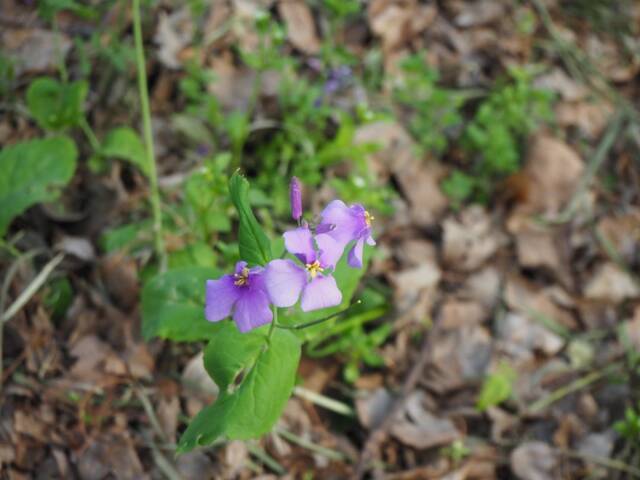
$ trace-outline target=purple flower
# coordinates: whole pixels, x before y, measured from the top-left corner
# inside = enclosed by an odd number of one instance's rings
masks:
[[[375,245],[375,242],[371,235],[371,224],[374,217],[369,214],[361,204],[355,204],[348,206],[340,200],[334,200],[328,204],[321,214],[321,222],[317,229],[318,232],[322,232],[335,240],[343,249],[351,240],[356,242],[349,252],[348,257],[348,263],[351,267],[358,268],[362,268],[362,261],[364,242],[370,245]]]
[[[233,318],[240,332],[244,333],[268,323],[272,321],[272,312],[269,307],[270,303],[264,284],[264,269],[260,267],[248,268],[246,262],[241,261],[236,264],[234,275],[224,275],[219,279],[206,281],[206,288],[205,316],[208,321],[217,322],[231,315],[233,310]]]
[[[302,216],[302,206],[301,189],[301,185],[298,179],[295,176],[291,178],[290,185],[290,199],[292,218],[298,222]]]
[[[284,233],[285,246],[288,251],[299,259],[302,265],[288,259],[279,259],[271,261],[266,267],[264,277],[266,289],[273,304],[279,307],[289,307],[293,305],[301,298],[301,307],[304,312],[340,305],[342,299],[342,295],[332,275],[325,270],[334,268],[344,248],[339,245],[328,235],[324,234],[316,235],[314,245],[314,238],[307,225]]]

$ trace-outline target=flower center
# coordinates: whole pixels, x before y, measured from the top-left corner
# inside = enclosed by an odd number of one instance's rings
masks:
[[[320,273],[324,271],[324,270],[321,266],[318,260],[317,260],[312,263],[308,264],[305,265],[305,266],[309,273],[312,279],[316,277],[318,273]]]
[[[249,269],[246,267],[242,269],[241,273],[236,273],[234,274],[235,282],[234,280],[234,285],[239,286],[244,286],[248,285]]]
[[[372,221],[375,220],[375,217],[371,215],[368,211],[365,211],[364,214],[365,222],[367,227],[371,227]]]

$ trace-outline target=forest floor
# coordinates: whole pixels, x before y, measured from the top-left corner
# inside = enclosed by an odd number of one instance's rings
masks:
[[[304,348],[297,387],[274,431],[255,441],[225,441],[175,457],[175,444],[192,416],[215,398],[217,389],[203,367],[201,343],[142,338],[143,318],[173,305],[142,294],[157,272],[148,173],[145,169],[131,5],[119,0],[104,2],[0,0],[0,144],[3,148],[64,133],[74,147],[72,168],[53,193],[27,182],[59,171],[55,159],[40,170],[30,153],[11,161],[28,187],[11,197],[10,154],[0,159],[0,303],[1,322],[0,477],[11,479],[219,479],[280,478],[473,479],[640,478],[640,3],[629,0],[436,1],[400,0],[295,0],[145,1],[142,20],[167,268],[229,268],[235,260],[234,213],[227,192],[227,176],[239,166],[252,183],[252,207],[274,238],[290,225],[287,187],[292,174],[304,184],[304,207],[314,215],[332,197],[365,204],[374,215],[375,248],[356,296],[371,301],[361,314],[339,320]],[[205,294],[197,286],[187,294],[199,306]],[[41,143],[41,166],[50,152]]]

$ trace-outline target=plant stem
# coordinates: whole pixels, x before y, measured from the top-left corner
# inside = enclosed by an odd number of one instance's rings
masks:
[[[101,148],[100,143],[92,129],[84,116],[83,116],[80,122],[80,126],[83,132],[87,138],[91,146],[95,153],[99,153]]]
[[[600,370],[595,371],[568,384],[559,388],[548,395],[536,401],[529,406],[529,413],[536,413],[548,407],[557,401],[570,394],[584,388],[597,381],[621,367],[621,363],[614,363]]]
[[[355,306],[359,305],[363,302],[360,300],[358,300],[351,305],[340,311],[325,317],[304,323],[291,325],[283,325],[281,324],[275,325],[279,328],[293,330],[298,330],[307,328],[324,322],[332,319],[340,315],[345,313],[349,310]]]
[[[355,417],[355,412],[350,406],[346,404],[299,386],[294,386],[294,394],[297,396],[336,413],[350,417]]]
[[[146,72],[146,65],[143,47],[140,11],[140,0],[133,0],[133,16],[138,86],[142,113],[143,129],[149,176],[150,186],[150,196],[153,218],[153,226],[156,254],[158,255],[160,264],[160,271],[166,270],[166,254],[162,232],[162,219],[160,195],[158,187],[157,172],[154,151]]]
[[[267,341],[270,344],[272,336],[276,326],[281,326],[277,324],[277,322],[278,310],[276,306],[273,306],[273,318],[268,332]]]

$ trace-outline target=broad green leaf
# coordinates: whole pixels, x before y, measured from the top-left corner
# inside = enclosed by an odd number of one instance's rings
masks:
[[[240,257],[251,265],[264,265],[272,259],[271,248],[270,242],[254,215],[249,204],[248,196],[249,188],[249,183],[242,175],[235,173],[231,178],[229,184],[230,196],[238,212],[240,222],[238,236]]]
[[[43,129],[56,130],[77,125],[83,120],[83,109],[88,90],[88,83],[82,80],[64,84],[50,77],[40,77],[31,83],[26,94],[27,105],[31,114]]]
[[[291,394],[300,357],[300,341],[288,330],[276,329],[269,344],[265,345],[239,387],[230,392],[228,388],[222,391],[216,402],[198,413],[180,439],[177,450],[178,453],[185,453],[198,446],[208,445],[222,435],[230,439],[244,439],[255,438],[269,432],[281,414]],[[228,379],[230,369],[221,376]],[[239,358],[234,355],[232,365]]]
[[[0,236],[4,235],[12,219],[36,203],[51,201],[57,197],[59,190],[67,184],[74,174],[77,156],[77,150],[73,141],[65,136],[40,140],[33,140],[16,144],[0,151]]]
[[[109,157],[113,157],[128,161],[136,166],[147,176],[149,176],[149,167],[144,146],[137,133],[129,127],[117,127],[109,132],[103,140],[101,151],[102,155]]]
[[[233,324],[232,328],[228,328],[217,333],[209,342],[204,352],[204,366],[211,377],[223,392],[233,383],[240,372],[254,364],[266,340],[261,328],[247,333],[240,333]]]
[[[142,331],[144,338],[148,340],[155,336],[176,341],[189,341],[208,340],[221,329],[221,322],[215,323],[208,322],[204,316],[205,280],[218,278],[220,274],[216,269],[201,267],[189,267],[169,271],[155,276],[144,286],[142,293]]]
[[[173,270],[177,268],[197,266],[206,267],[214,267],[216,264],[216,255],[213,249],[207,244],[203,242],[196,242],[186,246],[179,250],[172,252],[169,257],[169,268]]]

